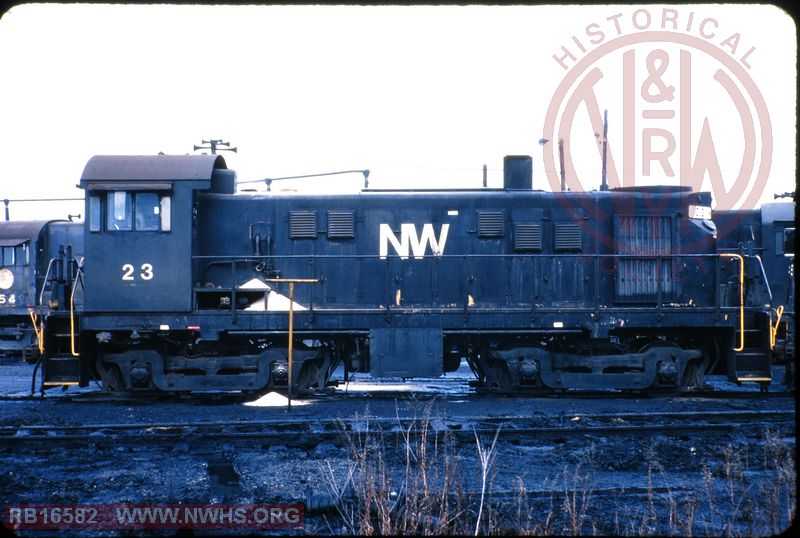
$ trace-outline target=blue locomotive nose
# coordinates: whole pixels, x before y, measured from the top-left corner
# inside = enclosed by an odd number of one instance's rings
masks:
[[[23,358],[29,362],[38,361],[44,344],[44,320],[54,313],[64,309],[71,292],[75,275],[70,270],[73,266],[75,258],[83,253],[82,224],[63,221],[11,221],[0,223],[0,355]],[[73,299],[80,305],[83,296],[79,291]]]

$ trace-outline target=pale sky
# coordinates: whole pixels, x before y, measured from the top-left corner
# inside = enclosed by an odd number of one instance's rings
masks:
[[[225,139],[239,152],[220,152],[241,180],[369,168],[371,188],[481,187],[483,164],[487,164],[489,187],[501,187],[503,155],[532,155],[534,188],[550,190],[544,155],[549,151],[557,168],[556,138],[567,139],[575,176],[587,191],[600,185],[601,159],[586,103],[579,101],[572,117],[563,110],[579,83],[593,72],[601,77],[593,88],[599,111],[608,110],[610,155],[618,167],[631,163],[628,173],[639,185],[679,184],[683,162],[694,163],[704,124],[727,191],[747,181],[739,201],[758,189],[761,202],[772,201],[774,194],[794,190],[796,170],[796,25],[790,16],[775,6],[757,5],[421,6],[209,6],[30,4],[13,7],[0,20],[0,157],[3,164],[0,198],[83,197],[75,186],[89,157],[98,154],[185,154],[204,139]],[[358,192],[364,176],[354,174],[274,184],[273,189],[294,188],[305,192]],[[11,219],[65,218],[68,213],[83,213],[82,202],[66,203],[11,203]],[[541,145],[550,108],[558,118],[572,121]],[[667,171],[658,159],[644,162],[646,136],[652,153],[671,151]],[[623,126],[623,94],[630,96],[636,121]],[[672,118],[642,119],[647,107],[673,110]],[[674,99],[651,103],[646,96],[670,90]],[[654,42],[656,32],[670,32],[670,42]],[[758,184],[757,171],[768,171],[766,184]],[[627,158],[622,154],[624,140],[633,143]],[[713,190],[709,174],[701,188]],[[625,79],[626,57],[633,76]],[[721,71],[727,86],[713,77]],[[577,73],[574,85],[563,82]],[[627,95],[622,80],[630,81]]]

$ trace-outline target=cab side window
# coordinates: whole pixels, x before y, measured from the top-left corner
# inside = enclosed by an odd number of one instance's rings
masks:
[[[89,230],[92,232],[99,232],[102,228],[102,201],[100,196],[94,195],[89,198]]]
[[[113,231],[156,231],[167,232],[171,231],[171,198],[168,193],[146,192],[108,191],[110,192],[93,192],[89,197],[88,222],[90,232]]]
[[[15,265],[29,265],[28,246],[27,243],[15,247]]]
[[[107,199],[107,230],[112,231],[124,231],[131,230],[133,226],[132,209],[132,198],[129,193],[122,191],[108,192]]]
[[[790,228],[783,229],[783,247],[784,255],[794,255],[795,233],[795,228],[794,227]]]
[[[154,193],[136,193],[135,198],[135,229],[143,231],[158,231],[160,223],[160,198],[158,194]]]

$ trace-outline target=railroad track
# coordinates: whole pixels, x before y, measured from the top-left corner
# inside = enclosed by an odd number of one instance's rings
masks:
[[[457,382],[437,380],[437,386],[432,389],[414,390],[360,390],[357,386],[348,390],[342,385],[335,389],[330,388],[307,395],[296,396],[295,399],[308,399],[318,401],[347,398],[358,398],[366,400],[389,400],[413,397],[424,398],[461,398],[478,397],[523,398],[531,399],[542,398],[615,399],[649,399],[653,400],[679,398],[748,399],[758,400],[796,397],[795,391],[778,390],[762,392],[755,388],[751,390],[724,390],[718,389],[690,391],[662,392],[618,391],[610,390],[574,390],[543,393],[522,393],[513,395],[495,394],[488,392],[479,392],[467,387],[457,391],[447,386],[458,386]],[[257,399],[259,395],[221,392],[215,393],[195,393],[187,395],[158,393],[109,393],[98,390],[93,391],[70,393],[51,393],[44,396],[37,394],[20,394],[0,395],[0,401],[22,402],[31,401],[138,403],[152,403],[171,401],[195,403],[211,402],[239,402]]]
[[[498,435],[503,438],[555,439],[577,435],[600,436],[628,435],[637,436],[654,434],[669,435],[714,435],[737,431],[761,432],[766,426],[794,430],[796,412],[783,410],[735,410],[668,413],[563,416],[554,418],[508,417],[475,420],[471,418],[387,418],[365,417],[349,419],[311,419],[302,417],[229,423],[209,422],[120,423],[96,424],[0,426],[0,445],[40,442],[44,443],[85,441],[93,444],[112,443],[138,443],[228,441],[277,441],[286,445],[313,445],[325,441],[340,439],[345,435],[377,434],[385,437],[425,429],[432,435],[450,434],[458,439],[474,440],[476,434],[481,437]]]

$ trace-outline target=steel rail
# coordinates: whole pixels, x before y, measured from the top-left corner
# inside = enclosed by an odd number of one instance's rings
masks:
[[[390,435],[401,435],[403,431],[398,429],[393,431],[367,432],[328,431],[318,432],[221,432],[215,433],[213,439],[208,438],[206,433],[198,432],[192,434],[184,432],[172,434],[164,433],[141,435],[111,435],[85,434],[0,436],[0,445],[18,443],[80,441],[96,444],[110,442],[119,443],[123,440],[134,440],[136,445],[151,442],[168,442],[173,443],[177,440],[188,442],[216,443],[220,440],[280,440],[281,444],[294,445],[317,444],[322,441],[340,438],[348,433],[379,433],[385,438]],[[584,436],[638,435],[656,434],[661,435],[675,434],[682,436],[692,434],[726,434],[753,425],[749,422],[740,423],[736,422],[722,424],[619,426],[579,428],[520,428],[500,430],[499,438],[529,437],[538,439],[579,435]],[[480,436],[492,436],[497,433],[496,429],[476,429],[463,430],[430,430],[429,435],[451,435],[457,437],[464,437],[467,441],[474,440],[476,434]],[[793,429],[796,422],[792,419],[780,424],[785,424]]]
[[[396,418],[361,417],[331,420],[324,419],[259,421],[229,423],[211,422],[140,423],[112,424],[0,426],[0,443],[69,440],[85,440],[95,442],[131,439],[146,441],[205,438],[213,432],[213,439],[281,439],[299,443],[304,435],[313,438],[333,438],[345,435],[390,435],[422,430],[435,434],[465,435],[469,437],[479,434],[492,435],[499,429],[502,437],[528,436],[533,437],[662,433],[697,433],[735,430],[754,424],[783,424],[795,426],[795,411],[713,411],[668,413],[601,415],[576,415],[571,418],[559,417],[560,422],[569,421],[569,425],[547,426],[529,425],[531,421],[542,420],[536,417],[507,417],[475,420],[450,418],[446,422],[436,417]],[[604,424],[615,420],[631,421],[625,424]],[[235,431],[260,427],[261,431]]]

